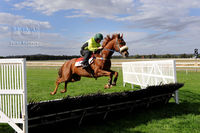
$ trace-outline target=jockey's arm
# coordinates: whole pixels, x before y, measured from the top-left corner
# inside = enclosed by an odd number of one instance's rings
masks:
[[[101,46],[97,48],[99,49],[97,50],[100,50],[104,48]]]

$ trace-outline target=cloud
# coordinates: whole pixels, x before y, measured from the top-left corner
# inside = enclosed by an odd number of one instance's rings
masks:
[[[9,28],[8,26],[0,26],[0,33],[4,33],[8,32]]]
[[[129,27],[134,28],[142,28],[147,29],[145,28],[156,30],[166,30],[175,31],[184,29],[188,25],[195,23],[199,23],[200,19],[198,16],[198,18],[192,17],[188,15],[191,8],[200,8],[200,0],[194,0],[190,1],[186,0],[181,0],[177,1],[171,0],[165,1],[167,0],[161,0],[157,1],[153,0],[106,0],[99,1],[89,0],[73,0],[75,1],[67,0],[59,0],[55,1],[51,0],[30,0],[28,1],[22,2],[14,5],[15,7],[20,9],[25,8],[31,8],[35,10],[47,15],[51,15],[56,12],[63,10],[68,11],[68,15],[64,16],[67,18],[90,17],[103,18],[124,22],[130,22]]]
[[[38,26],[42,29],[47,29],[51,28],[51,24],[50,26],[49,22],[45,21],[39,21],[31,19],[26,19],[22,16],[10,14],[11,13],[0,12],[0,27],[1,25],[14,26],[21,26],[21,27],[25,26],[23,27],[28,26]]]
[[[193,18],[188,16],[189,14],[189,9],[194,8],[199,8],[200,6],[200,2],[197,0],[190,1],[184,0],[180,0],[176,2],[177,1],[171,0],[166,1],[164,0],[155,1],[153,0],[140,0],[141,5],[137,6],[137,12],[134,14],[126,17],[122,17],[117,19],[119,21],[129,21],[135,23],[137,27],[139,26],[142,28],[162,29],[168,29],[175,26],[179,24],[185,23],[186,19],[188,21]],[[175,4],[178,2],[180,4]]]
[[[76,15],[64,16],[67,18],[74,18],[87,17],[87,15],[85,14],[80,14]]]
[[[134,4],[132,0],[122,0],[124,1],[118,0],[103,0],[99,1],[89,0],[72,0],[74,1],[68,0],[56,0],[58,1],[50,0],[31,0],[23,2],[14,5],[15,7],[19,9],[26,8],[31,8],[37,11],[39,11],[47,15],[52,15],[52,14],[61,10],[71,10],[78,11],[78,14],[72,14],[72,16],[77,15],[85,14],[89,17],[94,17],[111,18],[115,18],[117,14],[125,14],[130,13],[133,7],[133,3]]]

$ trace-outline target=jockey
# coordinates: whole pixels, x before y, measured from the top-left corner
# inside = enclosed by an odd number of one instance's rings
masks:
[[[97,33],[97,34],[86,42],[84,44],[81,48],[81,52],[80,50],[81,55],[85,58],[84,59],[82,63],[82,65],[84,69],[88,67],[89,65],[88,61],[92,54],[93,53],[97,52],[97,50],[99,50],[103,49],[103,48],[100,43],[103,38],[103,35],[101,33]]]

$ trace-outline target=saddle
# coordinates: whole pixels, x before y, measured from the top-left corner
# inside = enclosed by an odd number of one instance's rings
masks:
[[[85,58],[81,57],[77,59],[75,63],[75,66],[78,67],[82,67],[82,63],[84,59]],[[93,71],[91,67],[87,67],[89,68],[85,69],[87,72],[91,74],[91,76],[97,80],[97,77],[95,77],[94,70]],[[88,61],[89,64],[92,64],[94,61],[95,57],[93,55]]]
[[[82,63],[84,59],[85,58],[81,57],[77,59],[75,63],[75,66],[78,67],[82,66]],[[92,64],[94,62],[94,58],[96,57],[93,56],[91,57],[90,58],[88,61],[89,64]]]

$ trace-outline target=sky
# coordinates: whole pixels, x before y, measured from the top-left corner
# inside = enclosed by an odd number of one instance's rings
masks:
[[[117,33],[123,34],[125,42],[129,48],[130,55],[143,54],[180,54],[184,53],[188,54],[193,53],[195,48],[200,49],[200,0],[25,0],[0,0],[0,56],[19,55],[47,54],[50,55],[80,55],[80,49],[84,42],[88,40],[97,33],[101,33],[105,36]]]

